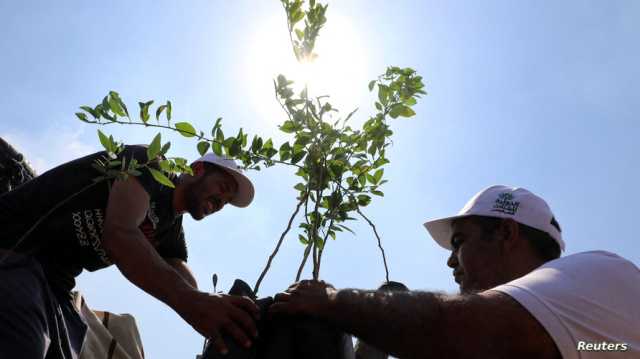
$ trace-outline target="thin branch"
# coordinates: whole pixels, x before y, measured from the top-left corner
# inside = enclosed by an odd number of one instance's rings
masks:
[[[277,86],[274,82],[275,92],[275,96],[278,103],[287,115],[289,119],[289,120],[293,121],[293,117],[289,111],[285,106],[278,96],[277,87]]]
[[[306,192],[298,203],[294,212],[290,218],[286,229],[281,235],[279,240],[274,250],[270,256],[267,263],[255,285],[253,290],[255,295],[257,295],[260,285],[265,276],[269,269],[273,260],[278,252],[283,241],[286,235],[289,231],[291,229],[292,223],[296,216],[302,204],[306,202],[308,196],[308,192]]]
[[[317,248],[316,239],[320,221],[319,206],[322,198],[323,190],[316,190],[316,199],[314,211],[315,216],[314,220],[312,236],[313,238],[313,247],[312,245],[313,254],[312,252],[314,266],[313,271],[313,279],[318,281],[318,273],[317,269],[318,267]],[[322,176],[320,176],[321,182],[322,180]]]
[[[295,283],[299,281],[303,270],[309,255],[310,251],[311,251],[312,241],[309,240],[304,252],[303,258],[298,269],[298,271],[296,276]]]
[[[310,252],[311,250],[312,242],[308,237],[308,243],[305,249],[302,260],[297,273],[295,282],[299,281],[303,270],[306,264],[307,259]],[[304,211],[305,209],[305,221],[308,226],[310,226],[308,219],[309,214],[308,213],[308,201],[306,201]]]
[[[324,238],[323,239],[323,244],[322,248],[320,248],[318,256],[318,267],[317,271],[319,276],[321,264],[322,256],[326,247],[329,234],[333,225],[334,221],[333,217],[330,221],[329,228],[325,234]]]
[[[103,125],[117,124],[124,125],[136,125],[140,126],[151,127],[173,130],[173,131],[192,135],[200,140],[204,140],[213,143],[217,143],[221,145],[225,144],[214,139],[210,139],[205,136],[200,136],[199,134],[181,130],[168,126],[155,124],[151,124],[142,122],[124,122],[116,120],[111,122],[91,121],[85,121],[85,122],[94,124]],[[265,161],[269,161],[296,167],[302,170],[303,166],[283,161],[272,159],[260,154],[252,154],[252,155]]]
[[[372,228],[377,239],[379,249],[380,249],[382,255],[385,271],[386,282],[389,282],[389,271],[386,258],[385,251],[381,243],[381,239],[377,231],[376,227],[369,218],[364,215],[361,211],[358,205],[356,208],[357,213],[364,219],[365,219]]]
[[[291,22],[290,22],[288,9],[284,3],[283,2],[283,6],[287,15],[287,24],[289,35],[290,40],[292,47],[292,51],[293,51],[297,61],[300,61],[298,55],[295,50],[295,46],[294,41],[292,35],[293,30],[294,32],[294,26],[292,26]]]

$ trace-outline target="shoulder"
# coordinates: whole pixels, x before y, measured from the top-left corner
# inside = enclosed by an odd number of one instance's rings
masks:
[[[576,286],[584,288],[589,287],[590,283],[598,282],[619,281],[616,285],[622,284],[640,286],[640,270],[630,261],[616,254],[605,251],[587,251],[573,254],[550,261],[544,264],[530,273],[507,284],[519,287],[533,288],[538,287],[550,287],[565,291]]]
[[[522,277],[491,290],[507,295],[515,300],[543,325],[545,329],[552,337],[565,357],[575,357],[577,341],[620,340],[633,333],[639,333],[636,321],[629,313],[637,312],[636,303],[640,301],[640,271],[633,263],[613,253],[602,251],[593,251],[573,254],[551,261]]]
[[[517,301],[507,295],[497,291],[491,290],[476,294],[452,296],[443,298],[444,314],[442,318],[442,328],[448,338],[458,338],[465,345],[455,345],[447,350],[451,357],[478,357],[509,358],[513,357],[524,358],[532,357],[539,358],[560,358],[558,349],[553,339],[541,324],[532,314]]]

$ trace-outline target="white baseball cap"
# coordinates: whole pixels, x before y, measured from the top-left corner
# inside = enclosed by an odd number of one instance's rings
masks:
[[[423,224],[436,242],[445,249],[452,250],[450,240],[452,220],[475,215],[480,216],[502,218],[510,218],[517,222],[547,233],[557,242],[563,252],[565,248],[565,244],[562,238],[560,227],[547,203],[541,198],[525,189],[500,185],[494,185],[481,191],[469,200],[456,216],[448,217],[429,221]]]
[[[207,162],[218,166],[232,176],[236,180],[238,187],[237,193],[229,203],[237,207],[247,207],[252,202],[254,195],[254,188],[250,179],[244,175],[241,167],[236,164],[235,160],[218,156],[214,153],[211,152],[194,161],[194,163],[201,162]]]

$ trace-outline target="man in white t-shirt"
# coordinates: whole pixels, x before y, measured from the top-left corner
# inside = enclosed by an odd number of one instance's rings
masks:
[[[349,289],[338,290],[322,282],[303,281],[294,285],[285,293],[279,294],[271,310],[272,314],[303,314],[325,319],[384,351],[400,357],[485,358],[640,358],[640,270],[632,263],[614,254],[602,251],[579,253],[559,258],[565,246],[560,227],[546,201],[524,189],[502,186],[492,186],[476,194],[456,216],[426,222],[425,226],[437,243],[453,252],[447,262],[461,291],[458,296],[427,292],[387,293]]]

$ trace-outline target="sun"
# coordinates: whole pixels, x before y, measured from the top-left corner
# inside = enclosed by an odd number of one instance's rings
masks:
[[[245,77],[246,90],[250,94],[252,106],[264,117],[261,121],[269,125],[283,122],[284,112],[276,101],[272,81],[281,73],[294,82],[294,88],[299,92],[306,84],[311,97],[329,95],[328,101],[345,116],[361,104],[368,94],[367,85],[368,81],[366,63],[366,55],[356,30],[347,19],[336,14],[332,14],[322,29],[316,43],[315,53],[319,55],[313,62],[301,64],[296,61],[289,38],[285,19],[280,17],[268,19],[256,30],[247,46],[247,55],[242,66]]]

